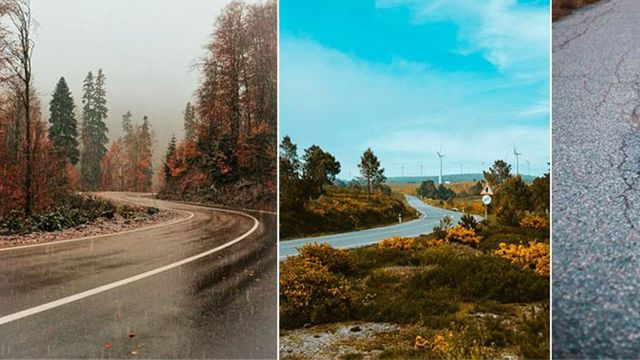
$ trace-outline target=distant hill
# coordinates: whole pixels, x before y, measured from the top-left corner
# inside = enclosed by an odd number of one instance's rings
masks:
[[[470,173],[466,174],[461,174],[443,175],[443,181],[446,182],[456,183],[457,182],[469,182],[473,181],[484,180],[483,174],[479,173]],[[402,177],[387,177],[387,183],[414,183],[418,184],[422,182],[422,181],[431,180],[437,183],[438,181],[438,176],[406,176]],[[527,175],[522,175],[523,179],[527,182],[533,181],[536,177]]]

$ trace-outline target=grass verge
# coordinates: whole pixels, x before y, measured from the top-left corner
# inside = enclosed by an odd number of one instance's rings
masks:
[[[305,204],[303,208],[296,211],[280,211],[280,233],[281,239],[288,239],[353,231],[398,223],[398,214],[402,216],[402,221],[407,221],[417,217],[416,211],[407,204],[402,194],[394,193],[387,195],[376,192],[371,195],[371,199],[367,200],[366,193],[360,190],[331,187],[326,187],[324,195]]]

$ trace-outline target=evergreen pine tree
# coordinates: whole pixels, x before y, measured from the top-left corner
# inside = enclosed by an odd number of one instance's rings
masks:
[[[195,133],[195,109],[189,101],[186,105],[184,113],[184,117],[185,139],[190,140],[194,139]]]
[[[172,177],[170,163],[171,158],[174,156],[176,150],[177,140],[174,133],[171,139],[168,146],[165,157],[164,165],[163,166],[163,170],[165,177],[165,181],[167,184],[171,182]]]
[[[62,76],[56,86],[50,105],[50,116],[49,121],[52,125],[49,129],[49,137],[52,142],[56,152],[63,155],[71,164],[76,165],[79,160],[77,122],[74,112],[75,105],[68,86],[64,77]]]
[[[142,160],[142,164],[141,173],[143,176],[143,191],[149,191],[151,187],[152,181],[153,172],[152,167],[152,141],[151,126],[148,117],[144,116],[142,124],[140,128],[140,151]]]
[[[101,161],[107,150],[106,145],[108,142],[107,134],[108,130],[104,122],[107,116],[105,82],[105,78],[102,70],[99,70],[98,75],[95,79],[90,71],[84,81],[83,90],[82,141],[81,166],[81,183],[83,188],[87,190],[95,190],[101,179]]]

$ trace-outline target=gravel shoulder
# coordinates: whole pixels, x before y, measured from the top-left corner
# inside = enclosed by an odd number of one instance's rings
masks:
[[[127,231],[144,228],[163,223],[177,220],[188,217],[186,213],[178,212],[170,210],[163,210],[153,215],[137,215],[130,219],[126,219],[117,215],[114,219],[109,219],[101,218],[93,222],[55,232],[37,232],[21,235],[0,236],[0,248],[10,247],[65,240],[98,235],[107,235]]]
[[[381,353],[383,348],[381,340],[382,337],[397,334],[401,326],[387,323],[374,323],[346,322],[341,323],[322,325],[307,328],[291,330],[283,330],[280,337],[280,354],[283,359],[338,359],[349,354],[361,354],[363,359],[375,359]]]

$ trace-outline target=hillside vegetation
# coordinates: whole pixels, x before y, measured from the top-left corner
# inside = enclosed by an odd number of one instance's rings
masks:
[[[547,358],[549,354],[549,277],[550,273],[549,218],[549,178],[548,173],[528,184],[519,175],[511,176],[509,164],[499,159],[484,175],[494,189],[493,212],[488,221],[478,222],[474,216],[464,215],[456,225],[449,216],[442,218],[431,234],[417,237],[392,237],[370,246],[348,250],[335,249],[327,244],[310,244],[300,248],[298,256],[287,258],[280,267],[280,319],[286,344],[291,342],[287,336],[300,333],[299,328],[323,338],[325,329],[355,322],[356,333],[359,323],[368,328],[393,329],[367,335],[366,339],[350,341],[345,337],[330,346],[348,348],[348,358],[428,359],[467,358]],[[447,187],[426,180],[413,193],[431,201],[438,201],[448,205],[476,197],[483,184],[463,184]],[[286,354],[290,359],[303,354]],[[334,353],[326,353],[326,358],[336,357]],[[394,187],[409,192],[409,187]]]
[[[281,265],[280,286],[280,316],[282,329],[289,329],[352,321],[395,324],[399,330],[352,344],[340,343],[353,349],[352,358],[363,358],[375,350],[380,358],[491,358],[502,357],[547,358],[549,353],[549,231],[547,221],[526,221],[518,226],[477,224],[468,218],[458,225],[418,238],[389,238],[378,244],[350,250],[333,249],[327,244],[301,247],[298,257],[290,257]]]
[[[359,230],[398,222],[400,215],[404,221],[415,218],[416,212],[406,202],[402,194],[393,194],[386,184],[386,176],[379,160],[371,148],[367,148],[362,154],[358,166],[361,175],[348,184],[335,178],[341,171],[341,164],[332,154],[317,145],[312,145],[304,150],[303,154],[299,156],[297,146],[289,136],[285,136],[280,145],[279,167],[280,171],[279,197],[280,203],[280,239],[287,239]]]
[[[340,188],[327,186],[323,195],[316,199],[306,202],[301,209],[282,210],[280,216],[280,239],[287,239],[326,234],[346,232],[397,223],[400,213],[404,222],[416,217],[415,210],[411,209],[404,199],[401,194],[387,195],[379,192],[373,193],[368,201],[366,192],[358,189]]]

